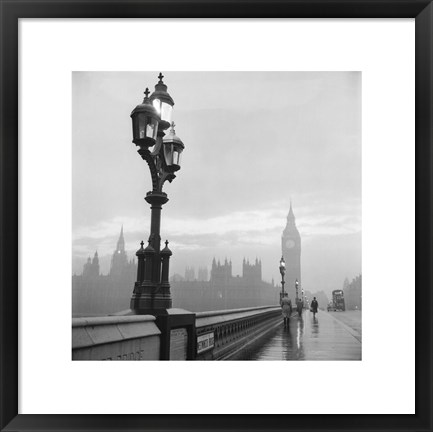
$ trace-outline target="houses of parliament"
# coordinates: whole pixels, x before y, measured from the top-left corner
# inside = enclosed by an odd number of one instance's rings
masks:
[[[90,256],[84,265],[82,275],[72,275],[72,312],[74,316],[106,314],[117,312],[127,309],[136,277],[137,271],[137,266],[135,258],[128,260],[127,254],[125,250],[125,241],[122,227],[116,248],[111,259],[110,272],[106,275],[100,274],[100,270],[98,253],[96,251],[92,260]]]
[[[212,262],[209,278],[207,268],[199,268],[197,279],[193,268],[186,268],[184,277],[174,274],[170,281],[172,298],[174,307],[186,309],[195,312],[270,305],[276,305],[279,301],[280,286],[262,281],[262,262],[258,257],[251,262],[244,257],[242,265],[242,275],[232,275],[232,262],[226,258],[223,262],[214,258]],[[98,252],[95,252],[93,259],[89,257],[84,265],[82,274],[72,276],[72,311],[74,316],[79,316],[115,313],[128,308],[137,272],[137,265],[134,259],[128,259],[122,227],[116,248],[112,254],[110,272],[106,275],[100,275]],[[287,219],[287,223],[282,236],[282,251],[286,264],[286,290],[291,298],[295,299],[295,279],[301,284],[301,239],[295,223],[295,219],[291,203]]]

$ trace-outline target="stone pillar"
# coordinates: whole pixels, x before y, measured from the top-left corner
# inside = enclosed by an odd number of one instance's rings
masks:
[[[154,299],[157,286],[151,280],[153,263],[156,259],[156,255],[155,251],[151,245],[151,239],[149,239],[149,244],[143,251],[141,256],[144,258],[144,265],[143,278],[142,283],[136,282],[133,295],[130,304],[130,308],[139,314],[146,314],[154,308]],[[141,269],[143,269],[142,265]]]
[[[145,251],[143,247],[145,242],[141,241],[141,245],[140,249],[136,252],[137,259],[138,261],[137,270],[137,274],[136,285],[141,285],[144,279],[145,263]]]
[[[170,257],[172,254],[171,250],[168,247],[168,242],[166,239],[165,245],[166,245],[164,249],[161,252],[162,269],[161,276],[161,287],[166,287],[170,288],[169,279],[169,261]]]
[[[144,276],[143,283],[146,285],[152,285],[152,274],[153,262],[157,259],[157,255],[155,250],[152,246],[151,243],[151,239],[150,237],[148,246],[144,249],[145,264],[144,269]]]

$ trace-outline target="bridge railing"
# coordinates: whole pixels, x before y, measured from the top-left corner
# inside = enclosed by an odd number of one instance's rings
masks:
[[[196,357],[197,360],[218,360],[235,359],[238,354],[247,347],[258,343],[261,338],[265,337],[267,333],[271,331],[281,323],[281,310],[280,306],[264,306],[231,310],[209,311],[196,313],[197,352]]]
[[[239,309],[201,312],[195,314],[175,309],[162,320],[150,315],[121,315],[94,317],[73,318],[72,327],[72,360],[143,360],[180,359],[215,360],[236,359],[243,349],[257,343],[269,332],[281,323],[281,308],[277,306],[266,306]],[[190,317],[192,321],[184,319]]]
[[[158,328],[155,322],[156,318],[150,315],[133,315],[129,316],[112,316],[77,318],[73,318],[72,327],[72,360],[159,360],[160,356],[161,332]]]

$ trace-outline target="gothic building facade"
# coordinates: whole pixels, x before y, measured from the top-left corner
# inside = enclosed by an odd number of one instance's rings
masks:
[[[343,287],[345,302],[347,310],[362,310],[362,275],[357,275],[349,284],[349,280],[346,278],[344,282]]]
[[[262,280],[262,261],[256,258],[254,262],[244,258],[242,265],[242,275],[233,276],[231,260],[225,259],[222,263],[214,258],[210,270],[210,278],[207,268],[199,268],[197,275],[194,268],[188,266],[185,271],[185,278],[174,274],[171,280],[171,293],[174,307],[186,309],[195,312],[272,305],[278,304],[280,287]],[[83,268],[82,274],[72,276],[73,315],[77,316],[110,314],[128,309],[137,273],[137,266],[135,260],[129,260],[125,248],[124,232],[122,227],[117,244],[112,256],[110,270],[107,275],[100,274],[99,259],[97,251],[92,259],[89,257]]]
[[[210,281],[215,285],[227,285],[230,281],[232,277],[232,262],[225,259],[224,264],[220,264],[220,261],[216,262],[215,257],[212,262],[211,275]]]
[[[262,265],[261,260],[255,259],[255,263],[254,264],[250,264],[249,260],[245,260],[245,257],[243,260],[243,270],[242,272],[243,278],[247,280],[252,282],[257,281],[261,281],[262,279]]]
[[[135,258],[128,260],[127,254],[125,250],[125,243],[123,231],[123,225],[121,230],[117,244],[116,249],[113,253],[111,261],[111,265],[109,275],[113,278],[130,280],[130,275],[132,274],[136,277],[137,269],[137,265],[135,261]]]
[[[83,272],[82,274],[84,278],[89,279],[93,279],[97,278],[100,274],[99,258],[98,254],[96,250],[93,258],[92,260],[89,256],[86,263],[83,267]]]
[[[288,292],[289,297],[294,301],[296,294],[296,280],[298,281],[299,295],[300,295],[302,287],[301,272],[301,238],[295,222],[295,218],[292,207],[292,203],[290,203],[290,207],[285,228],[282,235],[282,255],[284,258],[286,266],[285,281],[285,291]]]
[[[243,260],[242,275],[232,275],[232,261],[226,259],[222,262],[214,258],[212,262],[209,281],[197,279],[193,281],[182,280],[174,275],[171,281],[171,292],[174,306],[197,312],[201,311],[230,309],[259,306],[274,305],[278,304],[279,286],[262,281],[262,262],[257,259],[250,264],[249,260]]]
[[[125,244],[123,232],[123,226],[122,224],[120,235],[118,240],[116,249],[112,255],[110,271],[109,275],[118,277],[124,273],[128,265],[127,255],[125,251]]]
[[[125,243],[122,226],[116,248],[112,256],[110,270],[107,275],[101,275],[98,254],[96,251],[92,260],[90,256],[84,265],[82,275],[72,275],[72,312],[74,316],[105,314],[114,313],[128,308],[137,272],[137,265],[134,258],[129,260],[125,248]]]

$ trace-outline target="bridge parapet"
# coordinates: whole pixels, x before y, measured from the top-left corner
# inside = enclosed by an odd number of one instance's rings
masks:
[[[156,325],[154,316],[146,315],[133,315],[131,316],[112,316],[77,318],[73,318],[72,327],[72,360],[159,360],[160,354],[161,332]]]
[[[259,307],[228,310],[201,312],[196,314],[197,351],[196,360],[218,360],[235,359],[237,355],[248,346],[256,343],[269,332],[281,323],[281,310],[280,306],[265,306]]]
[[[73,318],[72,329],[72,360],[149,360],[178,359],[217,360],[234,359],[247,347],[258,342],[281,323],[281,309],[278,305],[238,309],[201,312],[194,314],[178,309],[169,309],[166,316],[156,318],[151,315],[131,315],[124,312],[119,315],[99,317]]]

